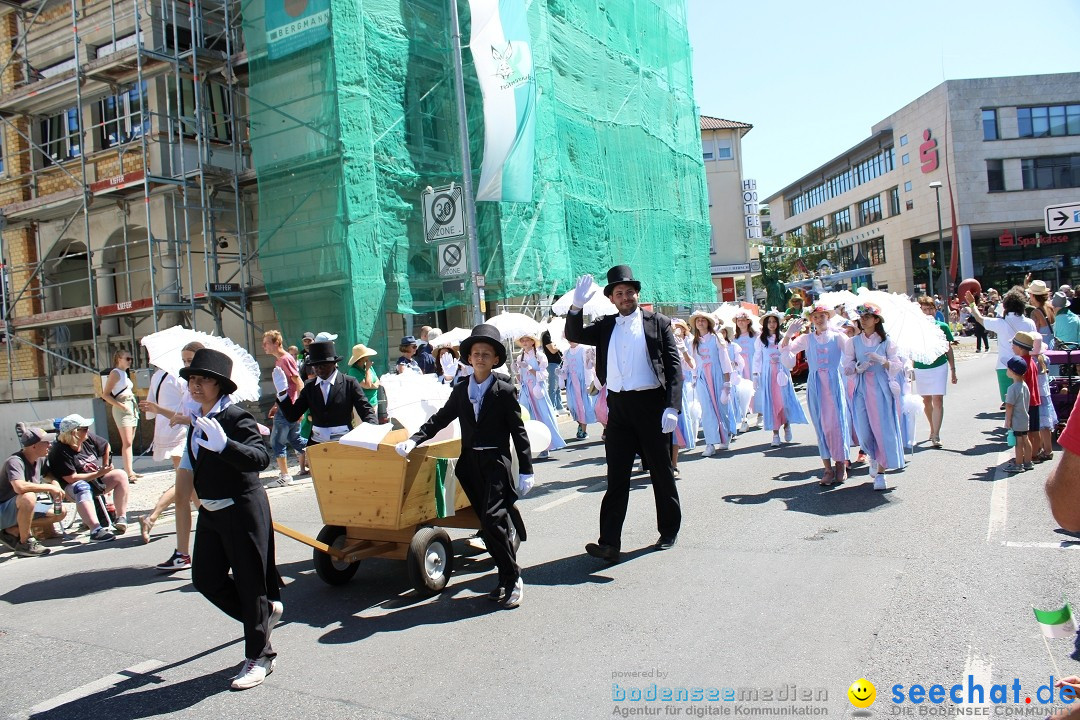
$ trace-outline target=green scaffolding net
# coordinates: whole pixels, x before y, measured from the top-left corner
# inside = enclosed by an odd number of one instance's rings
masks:
[[[243,9],[245,41],[249,57],[250,138],[258,183],[259,262],[275,311],[288,338],[307,330],[330,330],[385,351],[390,315],[424,313],[471,302],[465,292],[444,290],[434,246],[425,242],[421,206],[422,190],[462,180],[447,0],[254,0]],[[708,268],[709,223],[698,119],[693,99],[685,0],[535,0],[527,6],[537,86],[534,197],[531,203],[477,203],[477,230],[489,301],[565,293],[579,273],[602,275],[612,264],[629,263],[644,284],[644,301],[678,304],[716,300]],[[477,178],[483,151],[483,108],[469,50],[463,54],[472,164]],[[468,1],[459,0],[463,40],[469,39]]]

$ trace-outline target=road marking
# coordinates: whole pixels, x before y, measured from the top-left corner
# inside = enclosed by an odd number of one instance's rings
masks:
[[[991,687],[993,664],[991,656],[985,656],[973,650],[969,644],[962,677],[967,678],[973,675],[972,685],[979,685],[987,690]],[[966,696],[963,705],[981,706],[987,704],[985,695],[980,703],[968,703]]]
[[[600,487],[604,482],[591,485],[585,488],[570,492],[564,496],[533,509],[532,512],[542,512],[553,508],[582,497],[594,489]]]
[[[162,661],[151,659],[86,684],[38,704],[30,709],[30,716],[49,711],[63,705],[116,685],[137,676],[146,674],[165,665]]]
[[[997,467],[994,474],[994,483],[991,498],[986,542],[990,543],[995,533],[1004,530],[1007,518],[1007,505],[1008,475],[1003,469],[1003,464],[1009,460],[1014,454],[1011,449],[997,453]]]

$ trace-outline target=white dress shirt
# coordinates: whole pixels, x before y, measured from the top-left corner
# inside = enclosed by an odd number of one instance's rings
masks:
[[[643,327],[643,316],[640,308],[629,315],[616,315],[616,324],[609,340],[607,362],[607,389],[611,392],[622,392],[652,389],[660,387],[660,383],[655,373],[650,360]]]

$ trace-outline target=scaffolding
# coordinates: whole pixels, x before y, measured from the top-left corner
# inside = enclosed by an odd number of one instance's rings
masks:
[[[255,174],[251,169],[246,94],[247,63],[238,0],[3,0],[0,4],[0,33],[6,35],[0,60],[0,126],[3,150],[0,184],[0,253],[4,266],[0,309],[6,348],[7,400],[85,393],[91,375],[111,365],[112,351],[124,349],[141,357],[138,337],[174,324],[228,335],[252,349],[258,329],[252,306],[266,297],[255,259],[257,248],[254,226]]]

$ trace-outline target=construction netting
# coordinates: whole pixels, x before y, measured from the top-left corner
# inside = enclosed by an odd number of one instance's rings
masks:
[[[448,0],[258,0],[244,5],[243,18],[250,73],[250,136],[259,190],[259,261],[277,316],[289,338],[309,329],[328,329],[385,349],[387,318],[394,313],[423,313],[471,302],[465,292],[444,289],[434,245],[426,244],[421,205],[423,189],[462,181]],[[708,266],[709,222],[698,119],[693,98],[685,0],[535,0],[527,5],[537,89],[533,202],[477,204],[481,266],[489,301],[566,292],[579,273],[603,274],[612,264],[629,263],[643,283],[643,301],[662,303],[689,303],[716,300]],[[469,49],[463,53],[472,166],[477,175],[483,156],[483,107]],[[463,42],[469,39],[469,3],[459,0]]]

